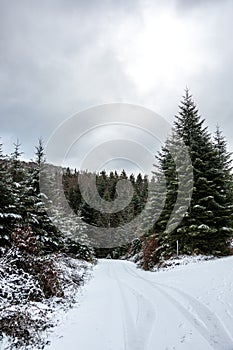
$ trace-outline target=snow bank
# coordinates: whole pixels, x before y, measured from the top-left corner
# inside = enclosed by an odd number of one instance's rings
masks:
[[[79,294],[80,287],[90,278],[91,264],[84,261],[78,260],[62,255],[52,255],[44,257],[36,257],[27,255],[23,255],[17,250],[11,250],[6,256],[0,259],[0,349],[42,349],[47,342],[47,333],[51,327],[57,324],[62,314],[66,312],[69,307],[76,302]]]
[[[205,261],[216,259],[214,256],[210,255],[209,256],[203,255],[191,255],[193,256],[187,255],[179,255],[181,256],[171,257],[170,259],[162,261],[160,264],[156,265],[153,267],[152,271],[159,271],[164,270],[173,269],[179,266],[183,266],[185,265],[199,263]]]

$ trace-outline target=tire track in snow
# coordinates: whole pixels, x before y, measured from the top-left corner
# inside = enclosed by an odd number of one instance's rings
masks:
[[[150,299],[145,298],[142,293],[139,292],[135,289],[129,286],[124,282],[123,282],[126,287],[136,296],[138,309],[136,320],[134,320],[135,325],[134,330],[135,328],[134,335],[134,346],[129,347],[130,350],[133,348],[134,349],[146,350],[148,348],[148,344],[156,319],[156,314],[154,305],[148,300]],[[137,339],[136,346],[135,345],[135,334]]]
[[[124,338],[125,350],[146,350],[148,346],[148,342],[153,329],[156,318],[156,314],[155,309],[153,304],[139,292],[135,289],[130,286],[124,281],[121,279],[119,279],[116,271],[114,271],[115,278],[119,288],[124,308],[122,311],[122,315],[124,315],[123,321],[124,329]],[[127,288],[136,298],[137,302],[137,314],[134,320],[130,310],[123,286]]]
[[[159,283],[150,281],[147,279],[141,276],[127,266],[125,266],[129,274],[135,277],[143,280],[153,288],[157,290],[167,298],[185,317],[194,327],[206,340],[209,344],[214,350],[233,350],[233,342],[228,332],[228,331],[216,315],[207,306],[200,302],[196,299],[188,294],[176,288],[172,287]],[[164,290],[164,288],[173,290],[173,291],[181,296],[188,301],[194,312],[191,312],[186,308],[177,300],[170,294]]]
[[[214,312],[209,309],[206,305],[202,303],[192,296],[174,287],[169,286],[155,282],[155,284],[166,288],[170,289],[181,296],[188,301],[194,312],[200,320],[202,322],[203,322],[209,333],[212,340],[215,344],[220,344],[215,349],[233,349],[233,341],[230,334],[228,330],[222,322]],[[212,345],[214,349],[215,347]]]

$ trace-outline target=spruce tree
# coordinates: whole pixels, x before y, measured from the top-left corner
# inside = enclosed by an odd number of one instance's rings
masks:
[[[11,243],[10,236],[11,230],[13,229],[12,218],[14,217],[14,213],[12,213],[12,207],[14,202],[14,198],[11,189],[11,178],[8,169],[9,162],[7,158],[3,153],[2,149],[2,145],[0,142],[0,195],[1,193],[0,200],[0,250],[2,254],[6,247],[10,247]]]
[[[22,164],[21,157],[23,153],[21,150],[21,145],[18,140],[14,144],[14,150],[11,154],[9,161],[8,173],[10,182],[11,192],[14,199],[11,208],[12,217],[11,224],[14,226],[22,226],[24,220],[25,214],[24,198],[26,189],[25,187],[26,171]]]
[[[55,226],[51,221],[46,211],[43,200],[43,193],[40,192],[40,183],[39,179],[40,173],[45,163],[45,154],[42,139],[39,139],[38,144],[35,148],[35,161],[31,163],[27,170],[27,175],[25,181],[25,185],[26,191],[25,195],[23,199],[23,205],[25,209],[26,213],[24,220],[24,224],[29,225],[35,235],[42,252],[47,253],[57,251],[62,248],[63,244],[59,232]]]
[[[196,107],[187,89],[181,102],[179,113],[176,117],[173,133],[166,144],[159,156],[160,170],[164,172],[167,184],[167,190],[166,203],[161,217],[156,226],[159,243],[160,247],[163,246],[163,251],[165,255],[175,253],[176,241],[178,239],[181,252],[190,254],[194,252],[201,252],[207,254],[225,254],[227,247],[227,240],[231,230],[229,226],[229,205],[223,198],[223,189],[225,182],[225,178],[221,170],[221,163],[215,147],[212,142],[210,134],[204,125],[204,121],[200,116]],[[174,212],[174,205],[179,195],[179,183],[177,174],[181,171],[176,167],[176,163],[170,149],[176,149],[176,143],[181,138],[188,149],[192,165],[193,177],[193,190],[191,203],[181,222],[173,231],[171,223],[166,222],[172,211],[173,220],[176,226],[178,222],[179,212],[181,208],[178,205]],[[184,167],[181,172],[184,174],[189,170]],[[187,197],[187,201],[190,194],[188,190]],[[185,185],[183,189],[185,199]]]
[[[219,214],[217,219],[220,230],[224,230],[229,232],[229,236],[232,237],[233,217],[233,204],[232,169],[232,158],[231,160],[232,153],[228,152],[227,147],[227,143],[223,134],[218,125],[214,137],[214,145],[216,152],[216,185],[218,192],[218,197],[220,206],[219,209]]]

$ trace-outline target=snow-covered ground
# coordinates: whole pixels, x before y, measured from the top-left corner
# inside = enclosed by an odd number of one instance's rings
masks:
[[[48,332],[52,332],[51,327],[56,324],[72,305],[76,305],[82,295],[83,284],[89,280],[93,265],[84,261],[71,258],[61,254],[50,255],[46,257],[38,257],[27,255],[22,255],[18,250],[12,249],[5,256],[0,259],[0,350],[6,350],[19,349],[26,350],[37,349],[42,349],[47,340]],[[50,296],[45,296],[45,291],[51,291],[50,287],[53,288]],[[46,276],[42,281],[41,277]]]
[[[94,277],[86,286],[82,302],[79,306],[70,310],[59,326],[55,330],[51,338],[51,343],[45,350],[90,350],[171,350],[175,349],[196,350],[233,350],[233,257],[224,258],[176,267],[171,270],[156,272],[146,272],[138,269],[132,262],[111,260],[99,260],[98,264],[94,269]]]

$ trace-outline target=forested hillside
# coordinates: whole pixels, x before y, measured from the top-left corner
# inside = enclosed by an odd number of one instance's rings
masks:
[[[0,303],[1,309],[0,332],[15,339],[12,346],[20,346],[18,338],[30,345],[34,333],[48,327],[45,323],[47,311],[35,323],[32,318],[34,303],[46,302],[48,312],[52,311],[47,301],[55,297],[72,303],[71,293],[66,294],[67,286],[72,286],[74,293],[83,280],[87,267],[86,262],[80,264],[71,259],[94,262],[96,258],[107,257],[117,259],[129,259],[137,263],[145,270],[153,269],[157,266],[165,266],[164,261],[179,254],[184,255],[226,256],[232,254],[233,224],[233,188],[231,156],[227,148],[227,143],[219,127],[212,136],[200,115],[189,91],[185,89],[185,94],[180,104],[178,113],[174,122],[171,134],[156,157],[157,163],[152,174],[127,174],[125,170],[120,173],[114,170],[108,173],[104,170],[95,174],[96,195],[108,203],[114,202],[119,196],[117,185],[120,180],[128,180],[133,190],[133,195],[128,205],[121,210],[113,212],[95,209],[84,198],[90,191],[88,179],[93,178],[93,174],[79,169],[62,168],[45,162],[45,152],[41,139],[36,147],[34,162],[23,162],[21,158],[22,152],[19,142],[15,143],[13,152],[9,155],[4,155],[0,144],[0,258],[3,266],[0,272]],[[84,173],[87,179],[85,196],[81,193],[79,179]],[[40,177],[43,173],[43,187],[54,195],[50,198],[41,190]],[[103,240],[101,228],[113,228],[108,237]],[[77,275],[74,271],[77,267],[85,271]],[[17,332],[11,332],[13,323],[17,324]],[[62,178],[62,189],[58,186],[58,177]],[[61,199],[60,192],[67,200],[66,206]],[[43,343],[38,335],[38,346]],[[23,305],[19,303],[22,294]],[[65,210],[68,203],[69,211]],[[65,270],[70,271],[68,276]],[[124,196],[129,194],[126,190]],[[28,314],[27,307],[31,310]]]
[[[13,233],[16,229],[24,231],[30,229],[34,238],[37,242],[39,249],[39,253],[42,254],[57,252],[63,252],[70,253],[85,259],[91,258],[92,254],[91,248],[86,250],[86,256],[79,255],[84,251],[76,242],[71,240],[70,236],[60,232],[54,223],[52,222],[47,213],[44,202],[44,194],[40,192],[39,175],[45,161],[43,145],[40,139],[39,144],[36,148],[36,157],[34,162],[25,163],[21,161],[20,157],[22,153],[18,142],[14,145],[15,149],[10,156],[2,154],[2,145],[0,145],[0,189],[1,193],[0,204],[0,243],[1,255],[8,250],[13,244]],[[55,174],[60,171],[59,167],[53,167]]]
[[[141,222],[136,226],[131,227],[137,237],[132,243],[127,246],[101,251],[97,249],[97,255],[112,253],[111,257],[117,257],[127,251],[127,256],[138,253],[142,260],[149,260],[151,266],[163,259],[176,254],[178,242],[180,254],[211,254],[219,256],[229,254],[232,235],[233,191],[231,167],[231,155],[227,149],[227,143],[218,125],[214,135],[210,134],[204,120],[200,116],[197,108],[188,90],[186,90],[180,105],[178,114],[175,118],[172,133],[157,156],[158,164],[154,169],[153,176],[145,176],[138,174],[135,180],[134,174],[127,175],[124,170],[118,175],[116,171],[108,174],[104,171],[96,175],[96,186],[101,197],[108,201],[113,201],[116,197],[116,184],[119,179],[129,179],[134,187],[134,195],[130,205],[120,212],[113,214],[102,213],[98,212],[83,201],[79,188],[78,171],[72,171],[68,168],[64,175],[64,189],[70,204],[76,213],[80,213],[84,221],[96,227],[106,227],[111,226],[116,227],[115,235],[127,235],[127,232],[122,232],[125,223],[129,222],[143,210],[147,201],[148,185],[153,184],[154,191]],[[185,152],[179,152],[179,143],[182,139],[189,152],[190,162],[185,161]],[[161,197],[165,197],[164,207],[158,218],[159,202],[163,202]],[[180,177],[186,177],[182,189]],[[166,189],[164,194],[163,181],[165,175]],[[118,226],[122,230],[117,230]]]
[[[59,231],[55,224],[51,221],[46,211],[39,187],[39,173],[44,161],[44,153],[41,140],[36,148],[36,158],[34,162],[25,163],[21,161],[20,143],[16,142],[14,152],[9,156],[3,155],[1,144],[0,149],[0,348],[15,349],[26,349],[33,345],[38,349],[42,349],[46,343],[46,331],[57,323],[57,313],[60,308],[67,310],[75,301],[79,289],[88,275],[91,265],[87,262],[93,262],[93,251],[91,247],[82,245],[63,232]]]

